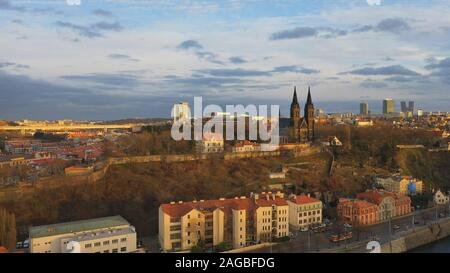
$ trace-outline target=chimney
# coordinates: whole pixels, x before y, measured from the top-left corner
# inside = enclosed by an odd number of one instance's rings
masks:
[[[204,200],[200,200],[200,202],[204,202]]]
[[[224,198],[219,198],[220,201],[224,201],[226,199]]]
[[[174,205],[176,203],[173,201],[169,203],[172,205]]]
[[[246,196],[241,196],[240,199],[246,199]]]
[[[178,201],[178,204],[182,204],[184,202],[182,201]]]
[[[197,203],[197,200],[194,200],[191,202],[196,203]]]

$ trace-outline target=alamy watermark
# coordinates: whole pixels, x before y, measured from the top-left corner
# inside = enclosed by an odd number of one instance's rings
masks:
[[[218,105],[208,105],[204,107],[202,97],[194,97],[194,108],[193,123],[190,117],[187,119],[174,119],[171,131],[171,135],[174,140],[194,140],[199,141],[204,140],[204,136],[209,136],[213,135],[215,139],[245,141],[243,140],[257,141],[261,141],[261,151],[273,151],[277,149],[279,144],[279,105],[255,105],[251,104],[246,106],[242,105],[226,105],[225,111]],[[173,116],[175,111],[171,111]],[[204,125],[204,119],[207,119]]]

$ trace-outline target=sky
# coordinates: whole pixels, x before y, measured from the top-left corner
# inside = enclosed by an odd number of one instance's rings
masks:
[[[195,96],[202,96],[204,104],[279,104],[283,115],[288,115],[294,86],[296,85],[300,103],[304,105],[307,90],[310,85],[315,106],[329,112],[358,111],[360,101],[368,101],[372,112],[380,112],[382,98],[393,97],[399,110],[400,100],[414,100],[417,106],[429,111],[450,111],[450,0],[177,0],[0,0],[0,119],[113,119],[137,117],[170,117],[172,104],[182,101],[193,102]]]

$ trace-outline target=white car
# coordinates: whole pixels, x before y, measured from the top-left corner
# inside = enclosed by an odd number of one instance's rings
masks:
[[[29,240],[28,239],[24,241],[23,244],[23,248],[29,248]]]
[[[352,227],[353,226],[347,223],[346,222],[343,226],[346,228],[351,229]]]
[[[301,227],[300,231],[301,229],[301,232],[305,232],[309,230],[310,229],[306,226],[302,226],[304,227]]]

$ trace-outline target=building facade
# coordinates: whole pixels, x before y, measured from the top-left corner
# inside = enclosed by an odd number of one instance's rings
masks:
[[[360,115],[366,116],[369,115],[369,106],[367,102],[363,102],[361,103],[360,104]]]
[[[363,226],[377,224],[379,221],[378,205],[362,200],[356,199],[349,199],[341,198],[337,206],[337,214],[339,219],[344,222],[350,224],[354,226]]]
[[[233,153],[248,152],[256,152],[261,151],[261,147],[260,144],[252,142],[245,140],[247,141],[240,142],[236,144],[232,147],[232,151]]]
[[[253,243],[266,242],[289,235],[289,207],[282,193],[262,193],[246,197],[237,197],[233,199],[204,200],[188,202],[172,202],[168,204],[162,204],[159,209],[159,239],[161,247],[166,251],[188,251],[202,240],[207,247],[213,247],[225,242],[235,248],[241,248]]]
[[[439,205],[445,205],[450,203],[450,199],[448,195],[446,195],[440,190],[439,190],[435,192],[433,196],[433,200],[434,204]]]
[[[383,114],[391,114],[395,112],[395,107],[394,100],[390,98],[387,98],[383,100]]]
[[[173,120],[174,124],[176,122],[186,122],[190,120],[191,116],[191,114],[188,102],[180,102],[182,103],[178,103],[174,104],[172,112]]]
[[[196,145],[198,153],[220,153],[224,151],[224,141],[223,136],[222,134],[214,133],[205,133],[203,136],[202,140],[197,141]]]
[[[290,109],[290,130],[289,134],[291,142],[310,142],[314,141],[315,135],[315,130],[314,107],[311,96],[310,87],[308,90],[308,95],[304,111],[304,115],[302,118],[300,114],[301,112],[300,106],[298,102],[296,88],[295,86],[293,98]]]
[[[379,221],[383,221],[387,220],[391,218],[402,216],[411,213],[411,199],[407,196],[400,193],[393,192],[389,192],[384,190],[369,190],[365,192],[357,194],[357,198],[374,204],[378,206]]]
[[[402,176],[396,175],[391,177],[383,178],[376,178],[376,183],[381,186],[387,191],[394,192],[406,195],[411,194],[419,194],[423,193],[423,181],[409,176]]]
[[[137,235],[134,227],[120,216],[107,217],[49,225],[32,227],[29,229],[30,243],[30,252],[34,253],[127,253],[136,251],[136,243]]]
[[[315,224],[322,223],[322,212],[323,206],[322,202],[318,199],[307,196],[291,196],[287,201],[289,208],[289,223],[291,227],[296,230]]]

